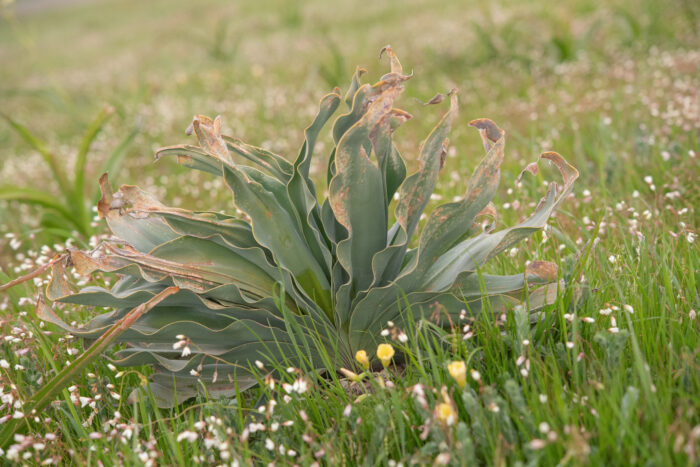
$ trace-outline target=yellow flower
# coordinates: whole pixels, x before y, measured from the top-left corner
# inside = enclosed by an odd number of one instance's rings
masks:
[[[461,388],[465,388],[466,384],[466,366],[464,361],[452,361],[447,367],[450,375],[454,378],[457,383]]]
[[[358,383],[362,381],[365,375],[364,373],[360,375],[358,375],[355,373],[349,370],[344,368],[340,368],[340,372],[349,379],[354,382]]]
[[[457,418],[457,415],[453,407],[450,403],[443,402],[437,405],[435,411],[437,419],[442,423],[448,426],[450,426],[454,424]]]
[[[358,350],[355,356],[355,358],[360,365],[361,365],[363,369],[367,370],[369,367],[370,363],[369,359],[365,350]]]
[[[395,352],[391,344],[383,343],[378,346],[377,351],[377,356],[381,361],[384,367],[387,367],[391,361],[392,357],[394,356]]]

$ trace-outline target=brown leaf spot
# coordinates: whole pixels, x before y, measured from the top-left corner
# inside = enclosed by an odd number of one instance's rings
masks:
[[[544,261],[534,261],[529,264],[526,268],[525,274],[527,278],[533,276],[541,279],[545,281],[553,281],[557,279],[558,266],[552,262]]]
[[[111,185],[108,178],[108,173],[103,173],[99,180],[99,184],[102,196],[101,197],[97,204],[98,214],[100,218],[105,218],[109,212],[111,204],[113,199],[112,194],[112,190]]]

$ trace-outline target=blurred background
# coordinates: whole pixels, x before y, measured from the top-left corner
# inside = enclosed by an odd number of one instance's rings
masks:
[[[114,184],[133,183],[153,192],[168,204],[196,209],[228,209],[231,196],[208,176],[180,168],[170,159],[153,164],[153,151],[160,146],[192,142],[184,133],[194,114],[222,115],[226,133],[294,158],[320,98],[337,85],[345,91],[356,65],[368,68],[368,83],[388,70],[386,60],[378,62],[378,51],[390,43],[413,78],[398,105],[417,116],[400,129],[399,145],[408,160],[415,160],[418,144],[445,109],[421,104],[437,93],[459,87],[461,117],[453,133],[443,197],[457,196],[464,191],[469,174],[482,155],[477,134],[466,125],[473,118],[490,117],[509,133],[503,188],[511,185],[523,166],[544,150],[556,149],[583,172],[579,189],[605,195],[612,186],[631,192],[645,181],[626,172],[626,166],[662,163],[668,154],[687,159],[687,148],[697,145],[700,56],[698,33],[700,2],[689,0],[561,0],[491,2],[419,0],[368,2],[344,1],[265,1],[3,0],[0,29],[0,111],[37,136],[68,170],[76,160],[83,134],[103,108],[114,110],[88,151],[85,179],[87,192],[93,193],[103,164],[117,148],[123,149],[123,162],[111,174]],[[0,118],[0,182],[56,190],[54,177],[38,151],[7,122]],[[41,235],[37,208],[0,201],[0,231],[31,242]],[[695,177],[697,164],[678,172],[679,177]],[[323,174],[325,157],[317,157],[316,171]],[[0,241],[0,256],[9,254],[9,243]]]

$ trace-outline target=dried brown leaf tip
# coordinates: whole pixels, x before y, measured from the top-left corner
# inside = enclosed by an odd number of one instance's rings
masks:
[[[555,152],[545,152],[539,157],[550,160],[557,167],[561,174],[564,182],[564,186],[568,186],[574,182],[578,177],[579,173],[577,169],[572,166],[559,154]]]
[[[395,73],[400,74],[403,72],[402,67],[398,58],[393,51],[393,50],[389,44],[380,50],[379,57],[380,61],[385,51],[390,58],[391,68],[391,73]]]
[[[477,216],[477,219],[481,219],[487,217],[492,220],[484,227],[485,231],[490,232],[494,230],[496,225],[496,222],[498,218],[498,213],[496,208],[493,202],[489,202],[479,213]]]
[[[418,99],[417,99],[423,106],[439,104],[440,103],[444,100],[445,96],[441,93],[438,93],[426,102],[423,102]]]
[[[99,180],[99,184],[101,192],[101,197],[97,204],[98,215],[101,219],[106,218],[109,212],[112,208],[112,204],[113,200],[112,191],[111,185],[108,178],[108,173],[103,173]]]
[[[479,132],[482,139],[483,145],[487,153],[491,148],[491,142],[495,143],[501,138],[505,136],[505,132],[491,120],[486,118],[481,118],[470,121],[469,125],[478,129]]]
[[[450,97],[458,92],[458,88],[452,88],[446,95],[439,93],[435,94],[429,101],[423,102],[419,99],[415,99],[424,106],[433,105],[438,104],[444,101],[445,97]]]
[[[538,161],[542,159],[546,159],[552,162],[556,167],[560,173],[563,179],[563,188],[556,184],[555,186],[563,191],[569,190],[574,181],[578,178],[579,174],[578,170],[571,165],[559,154],[555,152],[546,152],[541,154],[538,160],[527,165],[520,174],[516,181],[519,183],[526,172],[536,175],[539,173]]]
[[[413,73],[407,75],[403,74],[403,70],[397,56],[395,55],[391,46],[387,45],[380,52],[379,58],[381,59],[385,51],[390,58],[391,66],[391,71],[380,78],[379,82],[374,85],[373,87],[383,90],[387,88],[395,87],[413,77]]]
[[[222,125],[220,115],[213,120],[205,115],[196,115],[193,120],[191,127],[187,127],[190,135],[193,130],[197,138],[202,149],[223,161],[231,163],[232,161],[229,151],[221,135],[221,127]]]
[[[518,177],[516,181],[519,183],[524,175],[527,171],[533,175],[537,175],[539,172],[539,167],[537,162],[532,162],[527,165],[521,172]]]
[[[393,108],[391,110],[391,117],[400,124],[401,124],[413,118],[413,115],[401,109]]]

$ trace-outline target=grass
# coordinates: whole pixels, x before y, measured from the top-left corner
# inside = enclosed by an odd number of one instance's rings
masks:
[[[697,4],[689,1],[635,1],[503,2],[496,6],[431,0],[358,4],[337,2],[119,2],[107,0],[4,21],[0,33],[0,74],[2,111],[31,129],[72,166],[83,130],[105,104],[116,112],[92,145],[85,176],[87,193],[94,192],[99,168],[134,126],[139,128],[116,183],[136,183],[172,204],[195,209],[228,209],[227,193],[204,175],[187,172],[166,161],[152,165],[153,148],[180,141],[193,113],[222,114],[227,132],[284,154],[294,154],[321,94],[339,78],[345,87],[356,63],[369,66],[372,80],[379,75],[375,52],[390,42],[414,77],[400,105],[413,114],[438,91],[460,87],[461,111],[438,192],[445,202],[462,193],[480,154],[477,136],[465,126],[471,118],[489,116],[509,133],[498,209],[506,226],[530,212],[543,192],[542,177],[525,178],[519,187],[514,183],[522,168],[543,150],[556,149],[582,172],[574,196],[564,203],[548,229],[491,262],[488,271],[516,273],[530,260],[556,261],[567,280],[580,268],[588,293],[575,309],[562,297],[532,328],[520,312],[463,321],[444,331],[423,320],[416,328],[389,331],[407,360],[354,384],[340,374],[322,374],[260,357],[259,386],[231,400],[196,399],[169,410],[158,410],[147,390],[133,403],[126,399],[148,374],[147,367],[120,372],[102,358],[40,414],[21,414],[21,405],[81,350],[82,344],[35,317],[33,310],[41,278],[0,295],[1,340],[0,351],[1,421],[17,415],[25,431],[3,455],[29,464],[65,460],[84,465],[225,463],[374,464],[691,465],[700,462],[700,383],[698,207],[700,75]],[[48,251],[65,247],[40,229],[41,210],[0,202],[0,284],[48,260]],[[0,125],[0,181],[27,186],[52,186],[53,180],[31,148],[6,125]],[[430,118],[409,121],[401,130],[407,156],[440,115],[436,109]],[[448,375],[447,364],[455,359],[467,362],[468,382],[464,390]],[[96,311],[67,306],[59,310],[65,320],[83,322]],[[446,402],[458,413],[453,424],[440,423],[435,408]],[[77,240],[95,244],[96,237]]]

